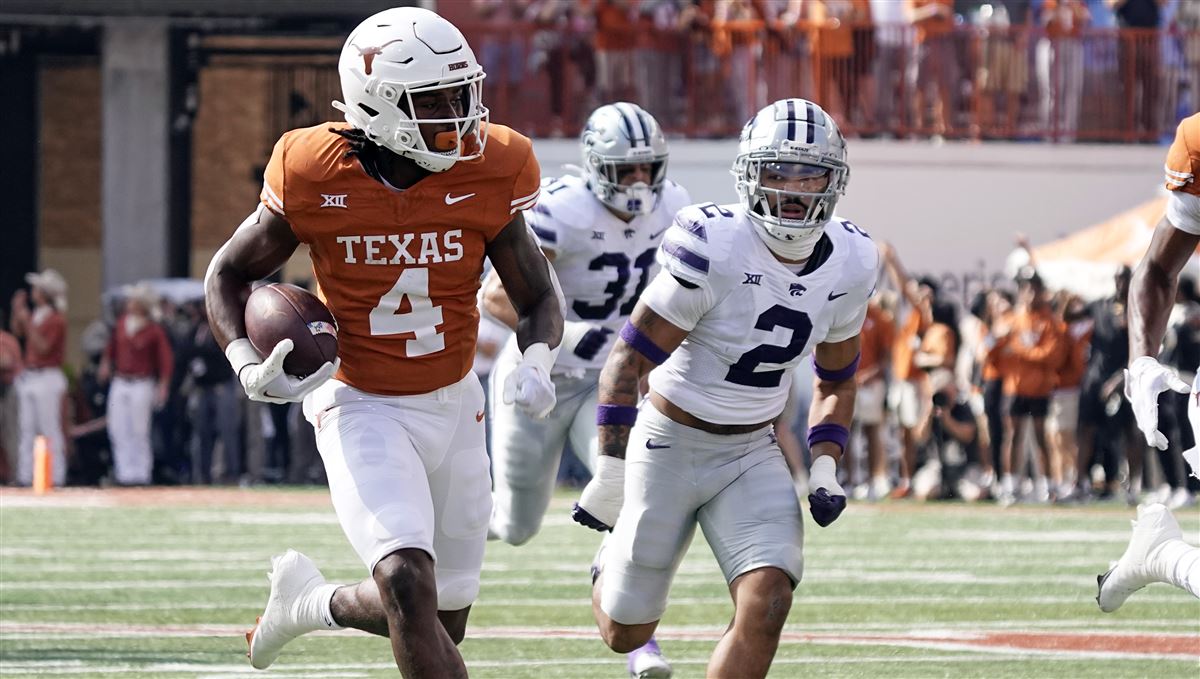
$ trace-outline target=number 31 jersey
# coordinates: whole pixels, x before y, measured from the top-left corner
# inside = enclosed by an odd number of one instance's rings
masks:
[[[740,205],[718,206],[711,203],[688,207],[678,213],[659,250],[663,269],[641,297],[647,306],[672,324],[689,331],[687,339],[650,376],[651,388],[697,418],[716,424],[751,424],[772,420],[784,410],[791,382],[791,369],[819,343],[843,341],[859,334],[877,278],[879,255],[873,240],[851,222],[834,216],[803,269],[797,272],[776,259]]]
[[[346,129],[344,124],[326,124],[286,132],[276,145],[266,170],[261,199],[265,206],[288,221],[297,238],[308,245],[320,293],[338,323],[341,365],[337,378],[360,390],[383,395],[423,394],[460,381],[473,366],[478,326],[476,300],[486,247],[520,211],[536,204],[540,172],[530,141],[507,127],[492,124],[483,158],[456,163],[449,171],[428,175],[407,190],[396,191],[367,175],[356,157],[347,157],[348,142],[328,128]]]
[[[691,202],[685,189],[670,181],[665,182],[658,204],[650,214],[636,216],[628,223],[617,218],[594,195],[583,179],[570,175],[543,181],[538,205],[525,213],[527,222],[537,236],[543,249],[554,255],[553,264],[566,300],[566,320],[584,322],[618,331],[629,316],[646,286],[659,270],[656,252],[677,211]],[[564,351],[558,358],[555,367],[567,369],[601,369],[607,357],[606,351],[589,360]]]

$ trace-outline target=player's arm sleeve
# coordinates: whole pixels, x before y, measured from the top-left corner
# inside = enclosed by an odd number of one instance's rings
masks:
[[[875,283],[878,275],[879,259],[878,251],[873,245],[861,249],[856,264],[860,265],[853,280],[848,294],[841,298],[824,341],[831,343],[844,341],[860,333],[867,314],[867,303],[875,291]]]
[[[714,305],[711,289],[706,285],[691,285],[675,276],[664,268],[656,276],[640,297],[640,301],[669,323],[683,330],[691,331]]]
[[[260,195],[260,201],[270,210],[284,219],[288,218],[285,201],[286,195],[285,164],[287,137],[281,137],[276,143],[264,172],[263,186]]]
[[[511,198],[509,214],[513,215],[520,210],[529,210],[535,206],[539,197],[541,184],[540,167],[531,146],[526,155],[524,163],[517,174],[511,193]]]
[[[1173,191],[1169,193],[1166,212],[1166,216],[1171,225],[1180,230],[1190,234],[1200,235],[1200,195],[1193,194],[1180,191]]]
[[[1195,131],[1200,125],[1200,120],[1194,116],[1180,122],[1177,128],[1175,140],[1169,148],[1164,166],[1165,186],[1169,191],[1193,194],[1200,194],[1200,185],[1197,185],[1195,175],[1200,164],[1200,148],[1195,147],[1196,137],[1200,137]]]
[[[699,286],[709,285],[710,273],[712,262],[708,252],[708,243],[707,224],[702,218],[698,218],[699,212],[688,208],[677,213],[672,224],[668,229],[656,255],[656,259],[663,269],[687,284]]]
[[[641,300],[662,317],[681,329],[691,331],[706,313],[718,303],[718,296],[713,287],[719,282],[710,256],[706,223],[701,212],[685,209],[677,213],[673,224],[668,228],[656,256],[662,269],[641,296]]]

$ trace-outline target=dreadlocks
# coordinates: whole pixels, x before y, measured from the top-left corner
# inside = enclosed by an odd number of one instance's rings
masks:
[[[376,180],[383,181],[379,169],[379,163],[381,148],[367,136],[364,131],[354,128],[343,129],[330,127],[329,131],[347,140],[349,148],[344,154],[344,158],[349,159],[355,156],[359,159],[365,171]]]

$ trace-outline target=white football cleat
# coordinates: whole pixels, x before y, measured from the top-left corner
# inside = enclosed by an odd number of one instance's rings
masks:
[[[1171,513],[1161,504],[1142,505],[1138,506],[1138,518],[1133,522],[1133,532],[1127,549],[1116,564],[1105,573],[1097,577],[1098,587],[1097,602],[1102,612],[1112,612],[1118,609],[1132,593],[1160,579],[1151,573],[1147,563],[1152,553],[1158,546],[1171,539],[1182,539],[1181,529]]]
[[[672,675],[672,668],[661,652],[656,641],[652,637],[647,644],[628,654],[628,671],[632,679],[669,679]]]
[[[283,555],[272,558],[272,570],[268,575],[271,585],[270,594],[265,610],[257,620],[254,629],[246,633],[250,663],[255,669],[266,669],[276,660],[283,646],[293,639],[306,633],[319,629],[318,625],[303,619],[301,604],[314,589],[327,582],[310,558],[289,548]]]

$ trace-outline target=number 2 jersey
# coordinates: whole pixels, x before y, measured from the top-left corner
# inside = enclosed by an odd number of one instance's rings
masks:
[[[637,216],[627,223],[617,218],[595,196],[582,178],[569,175],[543,181],[538,205],[525,213],[526,220],[538,238],[543,249],[554,254],[554,267],[567,304],[565,320],[585,322],[617,332],[628,318],[647,284],[659,271],[655,253],[676,212],[691,202],[685,188],[669,181],[665,182],[655,209],[648,214]],[[589,360],[565,351],[557,358],[556,369],[601,369],[608,355],[604,351]]]
[[[457,163],[448,171],[428,175],[408,189],[395,190],[367,175],[357,157],[347,157],[349,142],[329,128],[347,129],[346,124],[325,124],[286,132],[277,143],[265,172],[261,199],[265,206],[289,222],[297,238],[308,246],[321,295],[338,323],[341,366],[336,377],[359,390],[384,395],[423,394],[460,381],[472,367],[479,321],[476,300],[487,244],[522,210],[537,204],[540,171],[528,139],[502,125],[491,124],[483,157]]]
[[[660,257],[663,269],[641,297],[646,305],[660,316],[690,333],[681,345],[649,375],[651,388],[690,414],[714,424],[751,424],[772,420],[784,410],[791,383],[791,369],[819,343],[843,341],[859,334],[877,278],[879,255],[874,242],[853,223],[835,216],[825,227],[823,235],[803,269],[797,272],[775,258],[740,205],[719,206],[711,204],[691,206],[678,213],[662,244]]]

